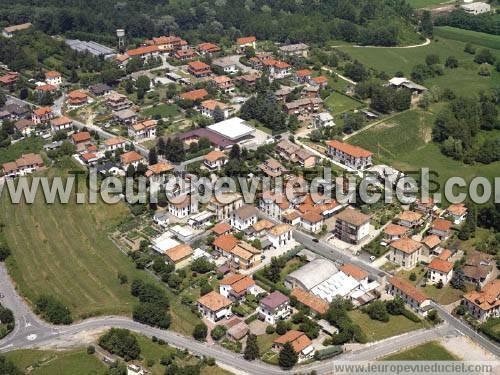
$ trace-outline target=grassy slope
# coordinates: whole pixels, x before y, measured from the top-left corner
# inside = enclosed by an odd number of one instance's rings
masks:
[[[333,92],[332,94],[325,99],[325,106],[329,109],[331,113],[335,115],[340,113],[358,108],[365,106],[359,102],[337,92]]]
[[[23,154],[35,152],[33,153],[37,153],[41,151],[44,141],[38,137],[35,138],[27,138],[10,145],[5,148],[0,148],[0,164],[7,162],[13,161],[20,157]]]
[[[451,353],[444,347],[440,344],[436,342],[429,342],[407,350],[383,358],[383,360],[408,361],[415,360],[460,360],[456,356]]]
[[[129,285],[120,285],[117,278],[118,272],[126,274],[129,280],[149,277],[146,273],[135,269],[130,261],[107,237],[108,230],[120,222],[127,214],[127,208],[121,204],[106,206],[102,202],[95,205],[78,205],[74,202],[64,205],[58,203],[50,205],[45,204],[40,194],[33,205],[22,204],[14,205],[8,202],[5,193],[0,211],[0,220],[6,224],[5,235],[13,253],[7,264],[10,273],[23,295],[32,303],[40,293],[53,294],[69,306],[76,318],[81,318],[94,315],[115,314],[129,314],[136,300],[129,294]],[[51,169],[47,172],[51,176],[62,173]]]
[[[434,35],[440,37],[464,42],[469,43],[494,49],[500,49],[500,35],[496,35],[490,34],[469,30],[461,29],[453,27],[447,26],[443,26],[434,28]]]
[[[63,375],[68,374],[75,375],[104,374],[106,367],[94,356],[87,355],[84,349],[79,350],[63,351],[20,350],[6,353],[6,357],[12,360],[22,372],[30,366],[34,366],[34,369],[29,373],[35,375],[48,375],[59,374]]]
[[[384,322],[373,320],[366,314],[358,310],[353,310],[348,313],[354,323],[358,324],[366,335],[369,341],[377,341],[418,329],[425,328],[426,326],[424,322],[416,323],[401,315],[399,316],[390,316],[389,322]]]
[[[425,112],[418,110],[411,110],[400,114],[394,117],[387,123],[381,123],[349,139],[349,143],[358,145],[374,152],[377,161],[394,166],[400,170],[410,171],[425,167],[429,168],[439,174],[438,181],[443,188],[446,180],[453,176],[462,176],[467,182],[477,176],[484,176],[491,180],[498,174],[500,162],[485,165],[481,164],[471,165],[465,165],[441,154],[438,145],[430,141],[432,128],[435,114],[440,108],[434,108],[433,112]]]

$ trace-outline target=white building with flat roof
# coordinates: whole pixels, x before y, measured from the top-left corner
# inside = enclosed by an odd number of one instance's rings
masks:
[[[228,119],[206,127],[211,131],[223,136],[233,141],[237,142],[242,139],[246,137],[250,136],[255,132],[255,128],[250,126],[242,119],[238,117],[233,117]]]

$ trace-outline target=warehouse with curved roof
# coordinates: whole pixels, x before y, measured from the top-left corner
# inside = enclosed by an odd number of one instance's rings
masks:
[[[290,273],[285,279],[285,286],[290,289],[299,288],[308,291],[324,281],[334,274],[338,272],[337,266],[332,262],[326,259],[315,259],[302,267]]]

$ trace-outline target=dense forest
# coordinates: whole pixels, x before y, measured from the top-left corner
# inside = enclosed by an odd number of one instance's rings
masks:
[[[434,22],[436,26],[450,26],[469,30],[487,33],[491,34],[500,35],[500,14],[491,13],[476,15],[467,14],[467,13],[461,10],[457,10],[451,13],[436,18]]]
[[[131,1],[103,0],[16,0],[15,2],[5,1],[0,10],[0,20],[4,25],[30,21],[47,34],[63,34],[100,41],[113,40],[115,28],[126,28],[128,38],[141,38],[170,33],[175,33],[186,38],[192,43],[202,40],[225,41],[229,42],[242,35],[255,35],[260,39],[312,43],[338,39],[365,44],[390,45],[418,40],[412,8],[403,0],[203,0],[153,0]]]

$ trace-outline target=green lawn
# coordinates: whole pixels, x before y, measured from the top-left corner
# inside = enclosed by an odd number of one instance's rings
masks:
[[[176,105],[170,104],[158,104],[158,105],[144,109],[141,113],[142,116],[147,117],[152,117],[156,115],[161,117],[162,118],[166,118],[170,117],[171,118],[176,116],[180,113]]]
[[[271,349],[273,342],[279,335],[276,333],[270,335],[268,334],[258,335],[257,338],[257,342],[259,349],[261,355]]]
[[[5,353],[5,356],[14,362],[19,369],[24,372],[35,375],[44,375],[65,374],[78,375],[101,374],[105,372],[106,367],[96,356],[88,355],[84,349],[77,349],[79,350],[63,351],[22,350]]]
[[[452,176],[458,176],[463,178],[468,182],[476,176],[483,176],[492,181],[494,177],[497,177],[500,166],[500,162],[484,165],[485,164],[466,165],[443,155],[439,149],[439,145],[431,141],[433,123],[439,108],[434,108],[433,111],[410,110],[392,117],[389,121],[381,123],[349,139],[349,143],[357,145],[374,152],[375,161],[393,166],[401,171],[416,171],[424,167],[439,173],[435,179],[443,190],[445,181]]]
[[[437,361],[441,360],[448,361],[461,360],[457,357],[454,354],[450,353],[447,349],[437,342],[432,341],[415,347],[383,358],[383,360],[398,361],[432,360]]]
[[[337,92],[333,92],[332,94],[325,99],[325,106],[329,109],[332,114],[337,114],[357,108],[363,107],[365,106],[361,103]]]
[[[389,322],[384,322],[373,320],[366,314],[358,310],[353,310],[348,312],[350,317],[354,323],[358,324],[366,335],[369,341],[377,341],[418,329],[426,328],[425,322],[416,323],[401,315],[397,316],[390,316]]]
[[[439,27],[434,27],[434,35],[438,37],[456,40],[476,45],[494,49],[500,49],[500,35],[496,35],[479,32],[475,31],[456,28],[448,26],[443,26]]]
[[[407,0],[408,4],[417,9],[427,7],[434,6],[436,5],[450,3],[450,1],[442,0]]]
[[[24,203],[16,205],[10,203],[4,193],[0,213],[0,221],[5,224],[5,237],[13,253],[7,263],[8,269],[23,296],[31,303],[42,293],[54,295],[70,308],[75,319],[97,315],[116,314],[129,314],[137,300],[130,295],[128,284],[120,285],[117,275],[119,272],[128,276],[129,283],[136,278],[149,278],[145,272],[136,269],[126,255],[120,252],[107,236],[108,232],[127,216],[128,210],[123,204],[107,205],[101,202],[97,204],[77,204],[73,201],[65,205],[58,203],[47,205],[40,193],[32,206]],[[52,169],[47,171],[48,176],[63,175],[63,171]],[[86,188],[81,186],[80,191]]]
[[[22,154],[31,153],[39,153],[44,143],[42,139],[38,137],[30,137],[19,141],[4,148],[0,148],[0,164],[7,162],[13,161],[19,158]]]

